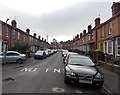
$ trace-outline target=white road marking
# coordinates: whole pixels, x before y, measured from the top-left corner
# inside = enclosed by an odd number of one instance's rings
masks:
[[[60,69],[54,69],[54,72],[60,73]]]
[[[19,71],[23,71],[28,72],[33,72],[37,70],[37,68],[25,68]]]
[[[48,68],[47,68],[45,72],[48,72]]]
[[[56,92],[60,92],[58,93],[63,92],[64,92],[66,91],[62,88],[54,87],[56,88],[52,88],[52,91]]]

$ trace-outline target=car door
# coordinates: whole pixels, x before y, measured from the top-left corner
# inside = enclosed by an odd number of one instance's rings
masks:
[[[6,62],[16,62],[19,57],[19,54],[15,53],[7,53],[6,56]]]
[[[12,60],[12,53],[6,53],[4,59],[6,62],[11,62]]]

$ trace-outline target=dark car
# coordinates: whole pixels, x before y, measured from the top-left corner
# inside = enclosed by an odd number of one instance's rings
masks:
[[[39,50],[35,53],[34,59],[45,59],[46,58],[46,54],[45,51]]]
[[[66,63],[65,64],[64,82],[66,83],[73,82],[78,83],[89,84],[94,85],[100,87],[102,87],[104,82],[104,78],[102,73],[98,68],[89,57],[78,55],[74,56],[69,56],[69,58],[68,58]]]

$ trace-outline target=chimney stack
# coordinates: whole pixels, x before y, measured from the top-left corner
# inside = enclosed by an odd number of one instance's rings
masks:
[[[12,23],[12,27],[16,28],[17,26],[17,22],[14,20],[12,20],[11,25]]]
[[[34,33],[34,37],[36,38],[36,33]]]
[[[30,29],[26,29],[26,34],[29,35],[30,33]]]
[[[113,16],[119,12],[120,12],[120,2],[113,2],[113,4],[111,8],[112,10],[112,16]]]
[[[82,33],[80,33],[80,39],[82,37]]]
[[[76,37],[78,41],[79,38],[79,34],[78,33]]]
[[[100,18],[99,17],[95,19],[95,26],[101,25],[100,24]]]
[[[92,26],[90,25],[88,25],[88,33],[90,33],[92,28]]]
[[[41,36],[38,36],[39,41],[41,38]]]
[[[84,37],[86,34],[86,30],[83,30]]]

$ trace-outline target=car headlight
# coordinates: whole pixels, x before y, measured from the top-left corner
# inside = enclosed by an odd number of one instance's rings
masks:
[[[96,78],[100,79],[98,78],[103,78],[103,74],[102,76],[101,73],[96,73],[98,74],[94,77]]]
[[[71,71],[66,71],[66,74],[71,76],[75,76],[75,73]]]
[[[75,73],[71,72],[70,76],[71,74],[71,76],[75,76]]]

